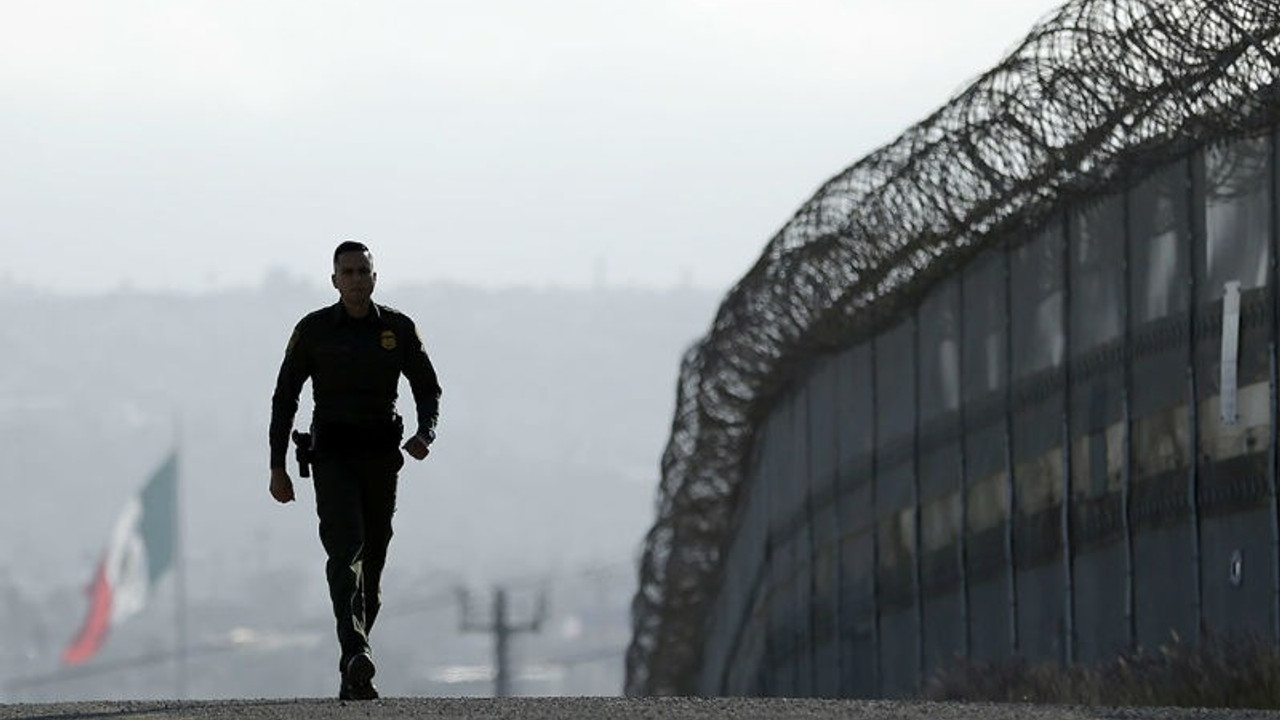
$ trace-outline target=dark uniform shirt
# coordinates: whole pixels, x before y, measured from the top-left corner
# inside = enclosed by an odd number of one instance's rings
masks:
[[[393,421],[400,374],[407,378],[415,400],[419,434],[436,427],[441,389],[435,372],[411,318],[392,308],[374,303],[364,318],[351,317],[340,302],[309,314],[299,321],[290,337],[273,396],[269,436],[271,467],[283,467],[302,384],[311,378],[314,403],[313,424],[331,423],[354,426],[377,426]]]

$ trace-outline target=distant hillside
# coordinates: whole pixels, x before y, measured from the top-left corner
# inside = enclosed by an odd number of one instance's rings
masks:
[[[97,297],[67,297],[11,290],[0,293],[0,348],[0,431],[6,442],[0,471],[8,497],[0,507],[0,536],[11,550],[0,561],[0,582],[43,609],[47,632],[70,634],[84,607],[81,592],[117,512],[176,440],[180,445],[192,601],[255,590],[249,578],[268,572],[314,582],[301,596],[323,611],[321,560],[311,491],[304,487],[296,504],[280,507],[267,496],[267,425],[276,370],[292,325],[304,313],[334,301],[333,290],[277,277],[263,287],[194,297],[121,292]],[[463,578],[475,582],[631,559],[651,520],[660,456],[669,429],[680,353],[709,326],[718,297],[703,290],[481,290],[456,286],[430,286],[378,293],[377,300],[401,308],[417,320],[444,387],[438,444],[426,463],[407,465],[402,477],[389,584],[411,576]],[[403,385],[401,412],[412,417],[411,396]],[[310,389],[306,388],[300,425],[309,417]]]

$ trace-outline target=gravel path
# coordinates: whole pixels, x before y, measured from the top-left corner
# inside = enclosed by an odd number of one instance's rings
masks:
[[[53,720],[84,718],[143,720],[150,718],[280,720],[302,720],[334,718],[483,718],[532,720],[572,718],[631,718],[649,720],[713,720],[743,718],[811,720],[842,718],[861,720],[920,719],[939,720],[1082,720],[1109,718],[1132,720],[1280,720],[1280,711],[1147,708],[1091,708],[1087,707],[834,700],[656,698],[652,699],[596,698],[518,698],[501,700],[474,698],[394,698],[365,703],[354,703],[315,699],[164,702],[87,702],[56,704],[0,705],[0,719]]]

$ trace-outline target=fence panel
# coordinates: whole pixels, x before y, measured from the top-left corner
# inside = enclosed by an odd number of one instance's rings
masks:
[[[1073,660],[1087,663],[1114,656],[1131,645],[1128,600],[1132,587],[1126,487],[1126,427],[1124,411],[1125,353],[1125,195],[1116,194],[1087,205],[1072,214],[1069,221],[1069,260],[1070,400],[1069,415],[1071,446],[1071,540],[1073,557],[1074,629]]]
[[[798,396],[794,391],[778,401],[770,419],[770,436],[775,438],[772,477],[770,484],[771,511],[769,521],[769,594],[771,615],[769,638],[771,696],[794,697],[797,691],[796,660],[799,644],[794,620],[803,609],[797,607],[794,589],[798,570],[796,559],[796,510],[801,501],[797,497],[807,485],[807,480],[796,475],[795,458],[794,418]]]
[[[917,562],[915,476],[915,390],[914,319],[909,317],[875,339],[876,437],[875,481],[877,529],[877,597],[882,637],[893,637],[894,643],[880,643],[880,666],[883,694],[902,697],[918,688],[918,642],[916,567]]]
[[[794,695],[802,697],[813,696],[813,611],[812,594],[813,576],[812,469],[810,465],[809,403],[810,391],[809,383],[798,387],[794,398],[791,419],[793,444],[790,465],[796,481],[791,491],[790,522],[787,529],[787,545],[793,570],[791,590],[794,604],[790,625],[795,641],[794,662]]]
[[[872,346],[867,342],[837,355],[837,398],[840,413],[838,499],[840,535],[839,596],[841,695],[855,697],[874,697],[879,694],[878,635],[878,617],[876,606],[874,529],[875,525],[875,485],[872,480],[874,472],[875,415]]]
[[[840,648],[838,628],[839,594],[839,524],[837,494],[837,477],[839,432],[838,401],[838,374],[842,367],[837,356],[823,357],[810,376],[807,395],[808,399],[810,475],[810,491],[812,514],[812,600],[811,605],[813,641],[813,694],[820,697],[838,697],[840,690]]]
[[[749,694],[764,671],[766,638],[769,620],[767,612],[768,576],[767,546],[771,496],[768,488],[773,473],[770,431],[772,423],[765,421],[757,434],[735,521],[736,530],[726,558],[726,574],[717,598],[720,611],[712,620],[714,642],[728,654],[719,665],[704,667],[700,685],[704,694]]]
[[[1061,509],[1063,494],[1064,351],[1067,338],[1064,323],[1064,242],[1062,225],[1056,221],[1025,243],[1010,249],[1010,305],[1018,310],[1011,315],[1011,364],[1014,382],[1011,443],[1015,485],[1014,544],[1016,575],[1017,650],[1028,657],[1062,660],[1065,647],[1065,586],[1061,561],[1062,546]]]
[[[962,271],[962,398],[965,406],[963,435],[964,493],[965,574],[968,581],[968,629],[970,658],[989,660],[1007,657],[1013,646],[1013,624],[1007,523],[1009,510],[1007,456],[1008,331],[1007,256],[1002,249],[986,252]]]
[[[960,430],[960,290],[958,278],[942,283],[925,301],[918,314],[919,404],[918,474],[920,491],[921,587],[923,630],[924,674],[926,678],[968,651],[965,642],[965,596],[963,584],[961,495],[963,488]]]
[[[1201,214],[1203,238],[1194,266],[1197,290],[1196,367],[1199,452],[1198,495],[1201,523],[1203,611],[1209,631],[1252,634],[1269,639],[1274,637],[1273,617],[1275,557],[1269,487],[1270,403],[1270,361],[1271,299],[1269,293],[1271,166],[1271,139],[1265,137],[1207,146],[1196,165],[1196,180],[1203,183]]]
[[[1197,529],[1190,501],[1192,462],[1189,391],[1191,280],[1191,176],[1189,160],[1181,159],[1155,171],[1129,192],[1129,314],[1131,358],[1130,381],[1130,515],[1133,534],[1135,629],[1138,646],[1155,649],[1175,636],[1191,640],[1197,637],[1199,621],[1199,573],[1195,561]]]

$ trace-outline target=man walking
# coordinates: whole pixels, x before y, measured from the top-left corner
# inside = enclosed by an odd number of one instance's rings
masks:
[[[311,379],[314,403],[310,448],[312,460],[320,539],[327,555],[326,573],[341,649],[339,699],[377,699],[369,635],[380,607],[380,581],[392,532],[398,471],[403,465],[402,449],[417,460],[425,459],[434,438],[441,390],[433,367],[411,318],[371,299],[377,277],[368,247],[347,239],[334,250],[332,283],[339,295],[338,303],[312,312],[298,322],[288,342],[274,392],[269,433],[270,455],[270,495],[283,504],[296,498],[286,466],[287,448],[303,383]],[[408,379],[416,407],[417,432],[401,446],[403,423],[395,408],[400,374]]]

